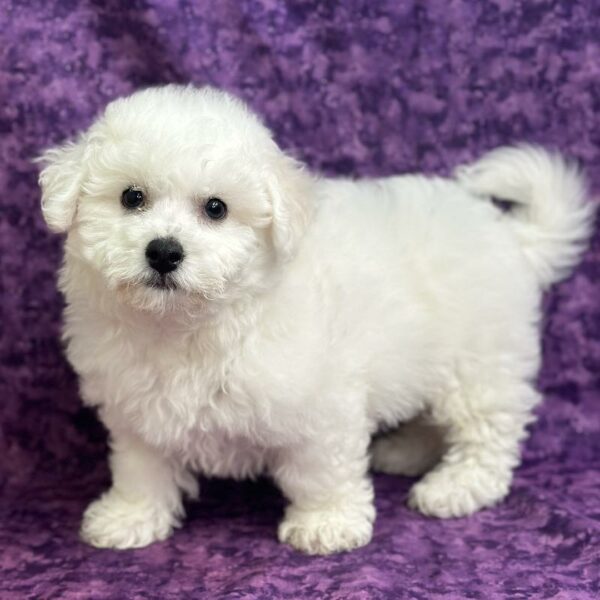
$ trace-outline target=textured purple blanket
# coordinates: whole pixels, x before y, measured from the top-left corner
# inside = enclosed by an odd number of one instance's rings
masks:
[[[456,164],[498,144],[524,139],[560,149],[586,166],[594,190],[600,190],[600,5],[596,0],[399,0],[354,2],[249,0],[216,2],[181,0],[23,2],[4,0],[0,3],[0,598],[338,598],[542,598],[571,599],[600,597],[600,235],[575,275],[548,295],[541,386],[546,399],[525,449],[510,497],[501,505],[464,520],[430,520],[405,508],[408,479],[376,476],[378,519],[372,544],[350,554],[311,559],[277,543],[274,533],[284,505],[279,493],[267,483],[205,482],[201,504],[190,506],[187,526],[167,541],[139,551],[99,551],[83,545],[76,536],[83,508],[107,483],[105,435],[92,414],[79,406],[76,381],[62,354],[59,336],[61,301],[54,282],[60,258],[60,240],[47,232],[40,216],[34,155],[85,127],[108,100],[143,86],[173,81],[215,84],[238,93],[267,118],[280,143],[314,168],[330,174],[383,175],[411,170],[446,173]]]

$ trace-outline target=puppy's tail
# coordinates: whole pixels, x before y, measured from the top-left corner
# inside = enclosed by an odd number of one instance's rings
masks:
[[[455,175],[461,186],[477,196],[506,200],[512,205],[503,217],[516,234],[524,254],[534,270],[542,287],[546,288],[567,276],[578,261],[591,235],[594,221],[595,206],[586,200],[587,190],[584,178],[576,166],[568,163],[559,154],[553,154],[535,146],[518,146],[497,149],[485,155],[478,162],[458,168]]]

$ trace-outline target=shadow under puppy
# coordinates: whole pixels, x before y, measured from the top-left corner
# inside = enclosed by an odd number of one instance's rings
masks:
[[[183,516],[181,494],[198,495],[195,473],[242,478],[269,473],[290,502],[279,528],[279,539],[305,552],[323,554],[356,548],[370,541],[375,513],[368,463],[390,472],[414,474],[433,467],[411,490],[409,504],[429,516],[458,517],[496,503],[507,494],[532,411],[540,398],[533,385],[540,361],[541,291],[570,272],[590,235],[592,212],[580,174],[556,156],[534,147],[502,148],[459,170],[453,179],[408,176],[362,181],[319,179],[279,150],[265,126],[241,101],[216,89],[170,86],[144,90],[110,104],[103,115],[76,141],[46,152],[41,177],[43,215],[52,231],[68,233],[59,285],[67,300],[64,334],[68,357],[80,377],[82,399],[97,410],[111,435],[112,488],[86,509],[81,536],[96,547],[140,547],[167,537]],[[419,418],[410,428],[370,444],[373,432]],[[504,213],[491,202],[492,195],[514,202],[512,210]],[[444,432],[443,443],[431,443],[431,427]]]

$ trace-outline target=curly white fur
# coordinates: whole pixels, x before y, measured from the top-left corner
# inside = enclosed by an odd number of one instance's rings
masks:
[[[41,178],[44,216],[52,230],[68,233],[60,285],[67,299],[65,337],[69,359],[80,376],[82,398],[96,408],[111,434],[113,487],[86,511],[81,535],[92,545],[120,548],[140,546],[167,537],[182,517],[181,493],[197,494],[194,472],[241,478],[269,473],[291,502],[279,530],[279,539],[311,554],[351,549],[369,542],[375,513],[368,471],[371,434],[425,414],[429,423],[405,439],[400,433],[374,445],[374,463],[389,471],[415,473],[438,463],[411,491],[410,504],[426,514],[444,517],[465,515],[499,501],[507,493],[525,430],[539,397],[533,385],[538,366],[541,289],[567,274],[577,260],[590,233],[592,214],[579,173],[556,156],[530,146],[496,151],[449,179],[408,176],[368,181],[317,179],[278,149],[267,129],[239,100],[211,88],[169,86],[143,91],[116,101],[77,141],[47,153]],[[151,288],[144,250],[150,239],[163,236],[178,238],[186,258],[172,276],[173,289]],[[123,189],[137,184],[147,197],[145,208],[127,212],[119,202]],[[230,211],[223,221],[211,222],[201,210],[208,197],[224,199]],[[494,194],[517,203],[514,210],[505,214],[488,200]],[[445,432],[443,442],[417,445],[423,431]]]

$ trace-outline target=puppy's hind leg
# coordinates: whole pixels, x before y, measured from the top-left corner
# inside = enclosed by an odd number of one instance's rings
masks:
[[[444,433],[443,428],[426,422],[423,418],[419,418],[399,426],[399,428],[378,437],[373,442],[371,448],[371,466],[374,471],[395,475],[402,475],[411,477],[420,475],[432,469],[440,460],[444,451]]]
[[[526,436],[525,426],[533,420],[531,410],[538,401],[539,395],[529,382],[510,379],[505,372],[502,377],[477,379],[476,375],[463,381],[449,398],[433,411],[433,417],[449,429],[446,438],[447,448],[440,463],[411,488],[408,505],[427,515],[444,518],[465,516],[485,507],[492,506],[507,495],[512,479],[512,471],[520,462],[519,443]]]

